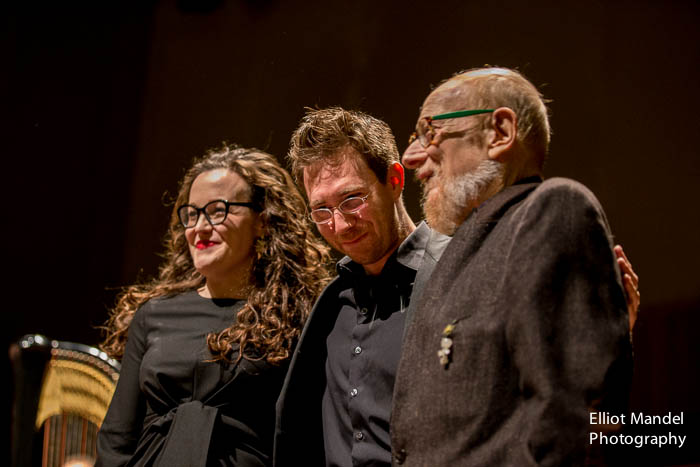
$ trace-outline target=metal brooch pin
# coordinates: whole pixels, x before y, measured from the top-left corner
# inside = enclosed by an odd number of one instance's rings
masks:
[[[440,364],[446,369],[447,369],[451,360],[451,349],[453,345],[452,334],[455,328],[454,323],[450,323],[444,328],[440,342],[440,350],[437,352]]]

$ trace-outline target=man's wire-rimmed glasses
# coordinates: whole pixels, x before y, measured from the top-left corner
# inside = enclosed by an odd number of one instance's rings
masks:
[[[333,218],[335,209],[339,210],[342,214],[348,215],[352,215],[356,213],[365,205],[367,200],[370,195],[368,194],[364,196],[356,196],[350,197],[341,202],[337,207],[315,209],[311,211],[310,216],[313,222],[317,224],[325,224],[330,222]]]
[[[432,125],[432,121],[446,119],[466,117],[481,114],[494,112],[497,109],[479,109],[477,110],[464,110],[423,117],[419,120],[415,131],[410,135],[408,144],[410,145],[417,139],[424,148],[427,148],[432,143],[435,136],[435,129]]]
[[[253,202],[230,202],[226,200],[214,200],[209,202],[200,208],[190,204],[185,204],[179,207],[177,211],[178,216],[181,223],[185,228],[191,228],[197,225],[200,214],[204,214],[207,221],[212,225],[217,225],[224,222],[231,206],[247,207],[255,210],[256,206]]]

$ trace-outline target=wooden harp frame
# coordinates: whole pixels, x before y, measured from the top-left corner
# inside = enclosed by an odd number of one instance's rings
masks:
[[[14,385],[14,394],[12,410],[12,465],[16,467],[45,467],[88,466],[93,464],[96,456],[96,435],[108,408],[119,376],[120,364],[95,347],[73,342],[50,340],[43,335],[26,335],[10,347],[10,359],[13,367]]]

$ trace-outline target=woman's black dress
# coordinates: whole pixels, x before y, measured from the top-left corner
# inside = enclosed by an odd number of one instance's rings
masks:
[[[206,343],[207,334],[219,331],[229,326],[245,302],[231,299],[206,299],[193,291],[172,297],[152,299],[137,310],[131,323],[120,376],[114,396],[98,435],[98,466],[262,466],[270,464],[275,417],[275,405],[287,366],[273,366],[261,361],[252,362],[243,359],[236,365],[212,362]]]

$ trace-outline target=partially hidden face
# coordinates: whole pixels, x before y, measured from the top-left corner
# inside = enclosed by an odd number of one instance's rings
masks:
[[[473,188],[475,173],[479,178],[483,162],[489,165],[487,152],[479,139],[477,117],[451,119],[434,122],[435,134],[431,143],[427,148],[423,148],[417,139],[405,151],[402,161],[407,168],[416,170],[416,178],[421,182],[423,190],[422,205],[427,222],[436,230],[449,235],[453,234],[456,228],[473,208],[478,195]],[[444,98],[437,90],[426,99],[419,119],[454,110],[443,106]]]
[[[400,198],[401,186],[397,187],[388,180],[382,184],[360,154],[352,148],[346,148],[336,154],[331,163],[322,162],[306,168],[303,175],[305,188],[308,196],[310,209],[327,208],[333,210],[333,216],[329,223],[317,224],[319,232],[332,247],[362,265],[371,274],[379,273],[387,257],[393,252],[399,240],[398,223],[398,216],[395,203]],[[362,197],[368,195],[366,203],[354,214],[342,214],[336,207],[345,200],[351,197]]]
[[[201,213],[196,225],[185,230],[185,234],[194,266],[208,280],[225,281],[230,277],[239,277],[249,271],[254,257],[254,246],[256,238],[261,235],[261,221],[258,214],[248,207],[238,206],[231,206],[223,223],[212,226]],[[226,169],[215,169],[198,175],[191,186],[188,203],[199,208],[214,200],[225,200],[231,202],[250,202],[252,191],[250,185],[238,174]]]

